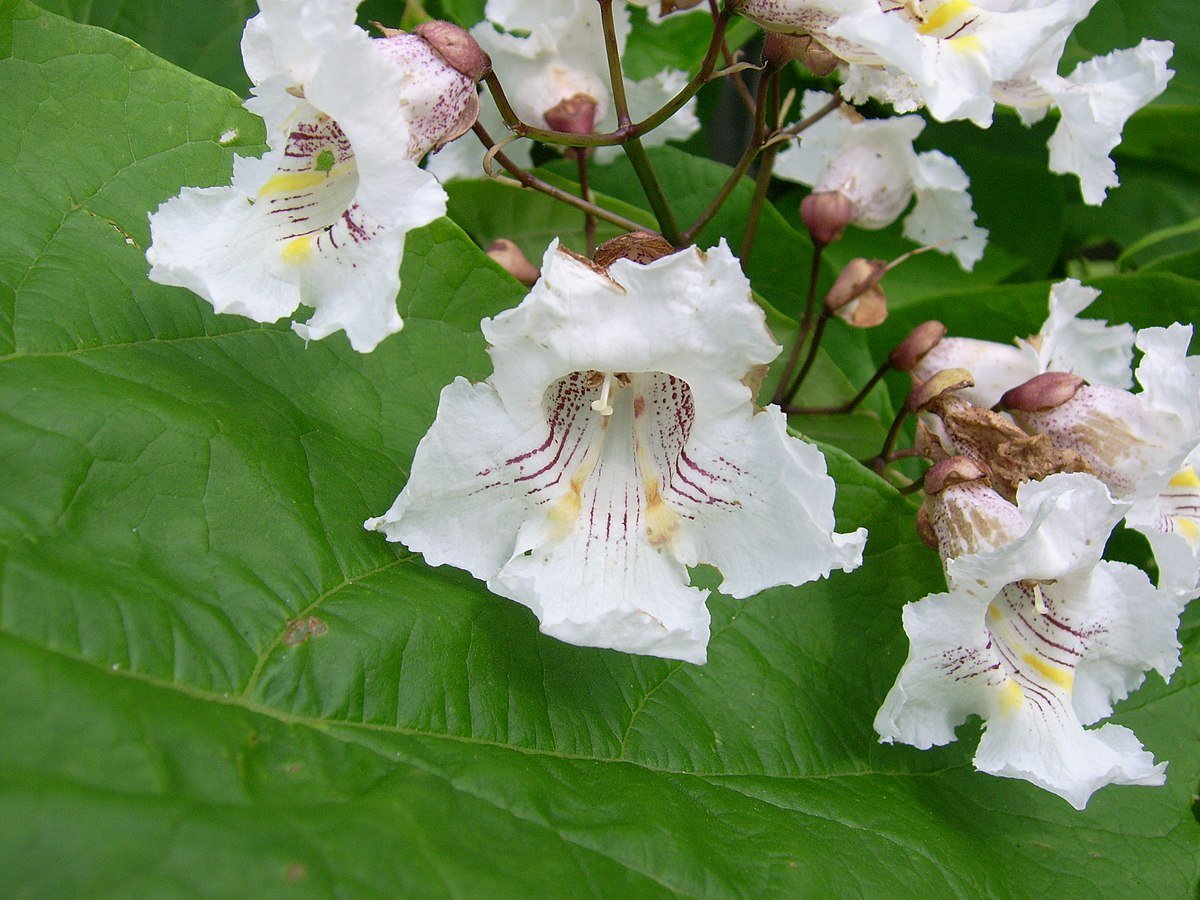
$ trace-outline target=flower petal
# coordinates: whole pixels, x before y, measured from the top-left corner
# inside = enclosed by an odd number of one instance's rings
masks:
[[[940,249],[956,256],[964,269],[971,270],[984,253],[988,232],[977,225],[970,194],[966,192],[970,184],[966,174],[954,160],[937,151],[929,151],[917,155],[913,180],[917,204],[904,222],[904,236],[923,245],[943,245]]]

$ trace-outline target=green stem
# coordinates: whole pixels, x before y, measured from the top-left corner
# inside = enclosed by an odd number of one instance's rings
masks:
[[[783,405],[804,342],[812,326],[812,319],[823,247],[814,247],[814,253],[811,265],[806,307],[783,373],[778,384],[774,398],[776,404]]]
[[[681,235],[681,241],[685,244],[690,244],[702,228],[710,222],[720,209],[747,171],[757,155],[761,151],[766,129],[766,97],[768,81],[765,77],[760,80],[756,98],[753,105],[755,120],[752,136],[742,156],[719,191],[694,224]]]
[[[784,397],[784,405],[790,405],[815,363],[826,326],[830,318],[830,314],[824,310],[817,320],[807,356],[803,365],[794,382]]]
[[[662,236],[675,247],[682,247],[679,228],[651,162],[640,140],[632,137],[622,146],[636,174],[659,225]]]
[[[522,187],[538,191],[628,231],[653,231],[648,227],[575,196],[532,175],[522,169],[502,152],[496,152],[493,157]],[[482,126],[476,122],[472,129],[487,149],[493,148],[496,143]]]
[[[613,13],[613,0],[598,0],[600,8],[605,47],[615,110],[619,127],[627,127],[632,124],[627,101]]]
[[[787,406],[784,411],[789,414],[842,414],[852,412],[866,397],[890,369],[891,365],[889,361],[885,361],[876,371],[858,393],[850,400],[842,404],[832,406],[812,407],[801,407]]]
[[[779,144],[770,144],[763,150],[756,179],[755,190],[748,213],[748,217],[739,254],[743,267],[747,265],[752,250],[767,192],[770,185],[775,157],[779,150]],[[780,83],[778,71],[765,71],[760,81],[759,97],[764,96],[761,87],[763,80],[769,84],[770,105],[774,114],[772,124],[773,128],[778,126],[777,120],[780,97]]]

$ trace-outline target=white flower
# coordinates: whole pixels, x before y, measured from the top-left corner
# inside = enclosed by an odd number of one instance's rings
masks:
[[[916,202],[904,225],[905,236],[924,244],[950,243],[938,249],[956,256],[964,268],[970,269],[982,255],[988,232],[976,225],[966,175],[953,160],[937,151],[915,153],[912,144],[925,125],[919,116],[866,120],[844,107],[811,126],[778,156],[774,171],[777,176],[812,186],[815,191],[840,192],[853,203],[851,223],[870,229],[884,228],[900,217],[915,195]],[[827,93],[807,91],[802,104],[802,117],[813,115],[831,99]]]
[[[876,718],[875,727],[884,742],[901,741],[923,749],[955,740],[955,728],[975,713],[987,723],[974,760],[979,771],[1028,780],[1083,809],[1094,791],[1107,784],[1163,784],[1165,764],[1156,764],[1130,730],[1113,724],[1084,728],[1110,715],[1112,704],[1139,686],[1151,667],[1167,679],[1178,664],[1178,605],[1132,566],[1099,560],[1110,530],[1123,513],[1100,482],[1088,475],[1054,475],[1041,482],[1028,482],[1018,490],[1016,510],[1027,525],[1022,535],[1000,546],[947,560],[948,591],[905,606],[902,620],[911,643],[909,656]]]
[[[541,621],[541,631],[567,642],[704,662],[708,637],[707,591],[690,587],[687,567],[706,561],[723,572],[722,591],[740,599],[780,583],[795,585],[860,565],[865,533],[833,534],[834,485],[817,448],[787,435],[784,416],[777,408],[757,409],[745,380],[779,353],[737,261],[724,244],[704,254],[693,247],[643,266],[621,258],[602,272],[554,245],[544,255],[541,279],[520,306],[483,323],[495,372],[484,384],[458,379],[443,390],[436,421],[417,449],[409,482],[388,513],[365,524],[421,553],[430,565],[453,564],[486,581],[492,591],[529,606]]]
[[[547,129],[546,113],[565,101],[582,94],[595,102],[594,131],[611,131],[618,125],[612,104],[609,73],[599,7],[595,0],[487,0],[486,20],[473,27],[471,34],[491,57],[493,68],[516,114],[527,124]],[[686,72],[666,69],[651,78],[626,83],[627,101],[635,121],[652,113],[677,94],[687,82]],[[442,180],[482,177],[484,150],[477,142],[457,142],[431,157],[426,167]],[[648,146],[691,136],[699,127],[693,99],[663,125],[646,135],[642,142]],[[494,139],[502,137],[508,132],[492,97],[483,91],[479,121]],[[623,51],[631,28],[628,10],[622,5],[613,8],[617,46]],[[506,145],[505,154],[525,168],[532,164],[528,141]],[[598,161],[612,160],[620,151],[615,147],[602,147],[593,152]]]
[[[477,103],[473,79],[452,68],[420,35],[403,33],[374,41],[353,23],[356,3],[315,0],[262,0],[260,14],[248,22],[242,43],[246,69],[255,83],[247,108],[264,117],[270,150],[261,158],[236,158],[231,186],[184,190],[151,216],[152,245],[148,252],[151,280],[189,288],[212,302],[214,309],[270,323],[293,313],[302,302],[315,310],[310,319],[292,326],[302,337],[313,340],[344,329],[354,349],[365,352],[403,325],[395,305],[405,233],[444,214],[446,196],[434,178],[416,165],[425,153],[469,127]]]
[[[945,338],[922,358],[912,370],[915,378],[922,381],[945,369],[964,368],[971,372],[976,385],[957,393],[965,399],[983,407],[994,406],[1006,391],[1044,372],[1057,371],[1073,373],[1094,384],[1122,388],[1132,387],[1131,365],[1134,336],[1132,327],[1124,324],[1112,326],[1102,321],[1077,318],[1101,293],[1073,279],[1068,279],[1053,285],[1049,298],[1049,314],[1038,335],[1026,340],[1018,339],[1014,345],[961,337]]]

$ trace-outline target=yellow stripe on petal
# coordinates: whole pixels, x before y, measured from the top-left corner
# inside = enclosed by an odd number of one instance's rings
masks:
[[[1184,467],[1171,478],[1168,485],[1172,487],[1195,488],[1200,488],[1200,476],[1193,467],[1189,465]]]
[[[965,0],[951,0],[938,6],[931,14],[918,28],[918,32],[924,36],[941,30],[957,18],[969,12],[974,9],[974,4]]]
[[[294,264],[303,262],[311,256],[315,242],[311,235],[304,235],[289,240],[284,244],[280,254],[281,259],[285,262]]]
[[[1062,687],[1068,691],[1072,690],[1074,677],[1072,672],[1038,657],[1036,655],[1027,653],[1022,658],[1024,662],[1046,678]]]
[[[1000,689],[1000,700],[1003,711],[1011,712],[1021,707],[1025,701],[1024,693],[1018,684],[1011,679],[1007,679]]]
[[[670,541],[678,525],[679,515],[661,499],[659,482],[652,478],[646,478],[644,484],[647,495],[647,502],[645,514],[647,536],[652,546],[658,547]]]
[[[1179,516],[1172,517],[1174,525],[1174,530],[1194,546],[1200,543],[1200,527],[1195,520],[1187,517]]]
[[[301,192],[322,184],[330,177],[330,173],[321,171],[305,171],[299,172],[277,173],[264,184],[259,192],[259,197],[286,195]]]

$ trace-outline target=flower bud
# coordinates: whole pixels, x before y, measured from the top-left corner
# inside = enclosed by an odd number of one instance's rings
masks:
[[[572,134],[588,134],[593,131],[599,102],[593,97],[585,93],[577,93],[562,100],[553,107],[545,111],[544,116],[546,123],[552,130]]]
[[[890,366],[899,371],[911,371],[929,351],[935,347],[945,336],[946,328],[940,321],[930,320],[915,327],[908,335],[892,352],[889,358]]]
[[[1024,412],[1034,412],[1056,408],[1074,397],[1086,383],[1081,377],[1063,372],[1048,372],[1036,376],[1008,391],[1000,398],[1000,405],[1005,409]]]
[[[640,264],[645,264],[675,253],[675,248],[661,236],[644,232],[633,232],[615,237],[598,247],[593,256],[593,264],[601,269],[609,267],[616,259],[624,258]]]
[[[486,252],[488,256],[496,262],[517,280],[529,287],[536,283],[540,276],[539,270],[533,265],[529,261],[517,245],[513,241],[506,239],[497,239],[491,243]]]
[[[491,72],[492,64],[489,56],[468,32],[457,25],[448,21],[436,20],[419,24],[412,32],[424,40],[453,68],[473,81],[478,82]]]
[[[853,204],[845,194],[837,191],[818,191],[810,194],[804,198],[800,205],[800,213],[815,246],[822,248],[840,239],[853,214]]]
[[[863,258],[856,258],[851,260],[841,272],[824,300],[826,308],[831,312],[835,312],[877,285],[887,270],[887,262],[880,260],[867,260]]]
[[[948,369],[936,374],[926,381],[914,386],[905,401],[905,409],[911,413],[922,409],[943,394],[971,387],[974,383],[970,373],[963,369]]]

